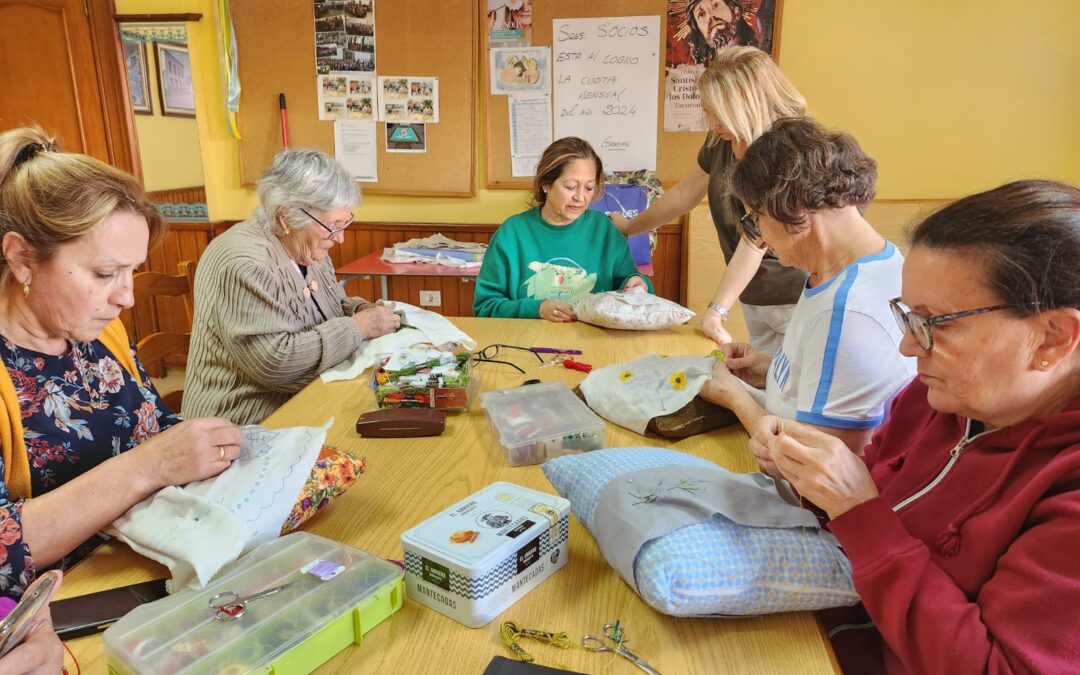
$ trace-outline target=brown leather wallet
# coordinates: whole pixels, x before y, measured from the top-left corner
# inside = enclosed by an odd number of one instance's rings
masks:
[[[440,435],[444,431],[447,413],[442,410],[415,408],[388,408],[365,413],[358,418],[356,425],[357,433],[364,437],[382,438],[401,437],[416,437]]]

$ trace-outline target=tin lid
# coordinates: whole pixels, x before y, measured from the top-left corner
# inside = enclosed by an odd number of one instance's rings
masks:
[[[104,632],[105,651],[111,671],[144,673],[233,672],[244,673],[266,666],[316,633],[369,596],[404,575],[398,566],[345,545],[305,532],[296,532],[263,544],[245,555],[201,590],[186,590],[136,608]],[[244,597],[284,585],[283,590],[245,604],[244,611],[234,618],[218,618],[210,603],[214,596],[230,591]],[[316,562],[309,572],[300,571]]]
[[[426,554],[433,554],[465,569],[485,569],[501,561],[509,553],[555,525],[569,513],[570,503],[566,499],[506,482],[495,482],[451,507],[408,530],[402,534],[402,543]]]
[[[572,437],[578,434],[596,433],[604,430],[604,422],[562,382],[555,381],[485,392],[480,397],[480,402],[502,446],[510,448],[556,438]]]

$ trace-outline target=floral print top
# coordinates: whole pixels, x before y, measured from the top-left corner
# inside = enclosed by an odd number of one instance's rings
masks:
[[[146,385],[140,387],[101,342],[71,343],[71,349],[62,356],[48,355],[17,346],[0,336],[0,357],[13,383],[21,409],[24,438],[29,456],[33,495],[40,495],[62,485],[116,455],[132,448],[182,420],[164,405],[138,359],[136,364]],[[22,537],[21,513],[24,500],[10,501],[6,484],[0,479],[0,594],[18,598],[36,575],[31,554]],[[55,565],[63,569],[77,562],[102,541],[97,535]],[[3,470],[0,458],[0,477]]]

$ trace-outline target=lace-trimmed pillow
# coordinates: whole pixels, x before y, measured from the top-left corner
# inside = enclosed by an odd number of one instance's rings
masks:
[[[677,303],[649,293],[641,287],[636,287],[626,291],[611,291],[587,295],[574,304],[574,311],[579,321],[606,328],[629,330],[657,330],[685,323],[696,314]]]
[[[560,495],[570,500],[575,515],[595,537],[607,561],[653,609],[675,616],[728,615],[744,616],[787,611],[813,610],[858,603],[849,563],[830,534],[822,530],[813,514],[781,498],[772,479],[762,474],[732,474],[703,459],[662,448],[613,448],[548,460],[541,468]]]

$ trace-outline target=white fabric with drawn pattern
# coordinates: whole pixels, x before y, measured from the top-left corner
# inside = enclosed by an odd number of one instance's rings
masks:
[[[575,313],[579,321],[607,328],[630,330],[657,330],[685,323],[696,314],[679,304],[647,292],[643,287],[636,287],[623,291],[613,291],[591,294],[574,303]]]

